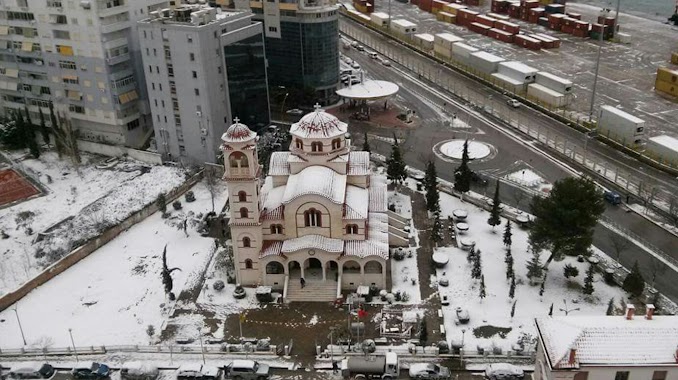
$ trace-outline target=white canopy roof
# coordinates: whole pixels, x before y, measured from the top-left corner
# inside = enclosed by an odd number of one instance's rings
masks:
[[[367,80],[359,84],[352,85],[336,91],[339,96],[350,99],[364,99],[366,100],[377,99],[391,96],[397,93],[399,89],[398,85],[392,82],[376,80]]]

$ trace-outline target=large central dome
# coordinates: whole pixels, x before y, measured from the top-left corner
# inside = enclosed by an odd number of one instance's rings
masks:
[[[291,134],[301,138],[330,138],[340,136],[347,132],[347,124],[330,114],[325,112],[317,103],[315,106],[315,110],[301,118],[299,122],[293,124],[290,131]]]

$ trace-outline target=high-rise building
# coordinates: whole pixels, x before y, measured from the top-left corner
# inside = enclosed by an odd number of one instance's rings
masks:
[[[269,124],[269,112],[266,71],[266,61],[261,23],[252,21],[252,14],[248,11],[238,11],[228,12],[202,4],[185,4],[172,9],[164,9],[153,13],[137,24],[154,127],[157,150],[166,159],[188,163],[216,162],[220,152],[221,136],[234,117],[258,129]]]
[[[254,0],[249,2],[255,20],[263,22],[268,66],[269,84],[273,87],[281,86],[302,89],[311,88],[315,90],[318,101],[326,106],[337,98],[336,91],[339,81],[338,22],[338,7],[335,0]],[[236,0],[235,7],[241,6]]]
[[[14,110],[28,108],[31,119],[37,124],[40,109],[48,118],[49,101],[53,102],[55,111],[69,120],[81,139],[138,148],[143,146],[152,133],[152,129],[135,26],[137,20],[147,16],[149,12],[168,6],[170,2],[165,0],[3,0],[0,3],[0,114],[7,116]]]

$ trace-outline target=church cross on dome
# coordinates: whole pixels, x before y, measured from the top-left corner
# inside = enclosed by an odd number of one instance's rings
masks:
[[[314,106],[315,112],[320,112],[321,110],[321,105],[318,103],[317,102]]]
[[[240,119],[237,117],[236,116],[233,120],[234,123],[237,124],[239,123]]]

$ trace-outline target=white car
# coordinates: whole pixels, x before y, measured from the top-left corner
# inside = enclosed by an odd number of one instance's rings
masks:
[[[304,113],[304,111],[299,109],[291,109],[287,111],[286,110],[286,114],[293,115],[303,115]]]
[[[381,60],[381,63],[385,66],[390,67],[391,65],[390,61],[385,59]]]
[[[514,108],[519,108],[521,104],[518,100],[514,99],[509,99],[507,102],[508,105]]]
[[[353,63],[352,61],[351,67],[352,67],[357,70],[359,70],[361,67],[358,63],[354,61]]]
[[[485,371],[485,378],[491,380],[518,380],[524,378],[524,371],[520,368],[514,365],[506,363],[494,363],[488,365]]]
[[[410,365],[409,372],[409,377],[413,379],[441,380],[450,378],[450,372],[448,368],[431,363],[416,363]]]

